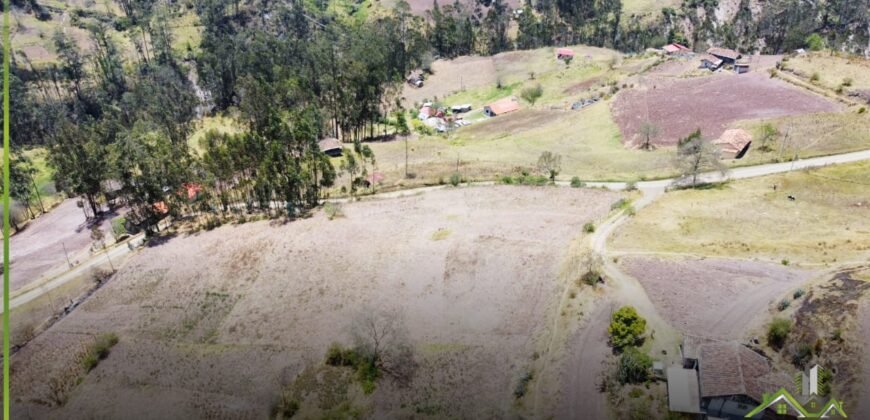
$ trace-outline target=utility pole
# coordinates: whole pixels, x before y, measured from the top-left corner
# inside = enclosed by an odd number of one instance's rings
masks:
[[[63,242],[62,241],[62,245],[66,259],[70,268],[74,267],[73,266],[70,261],[68,255],[68,253],[65,247],[65,243]]]
[[[103,243],[103,249],[111,268],[113,274],[114,273],[116,272],[116,270],[109,256],[109,254],[108,250],[105,245],[105,243]]]

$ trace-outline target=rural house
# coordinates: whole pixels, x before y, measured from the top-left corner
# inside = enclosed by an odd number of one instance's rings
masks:
[[[722,65],[724,61],[714,56],[709,54],[704,54],[706,55],[701,56],[701,64],[700,68],[704,68],[713,71],[718,70]]]
[[[319,147],[322,152],[327,155],[331,157],[337,157],[342,155],[343,149],[341,142],[335,138],[324,138],[318,142]]]
[[[708,49],[707,53],[723,61],[724,64],[734,64],[743,56],[738,52],[730,49],[714,47]]]
[[[662,49],[666,54],[671,55],[675,55],[682,54],[691,53],[691,50],[687,47],[678,43],[673,43],[671,44],[665,45]]]
[[[752,135],[744,129],[728,129],[718,139],[713,141],[726,156],[731,156],[735,159],[740,159],[745,156],[752,143]]]
[[[435,115],[435,112],[431,105],[425,105],[420,108],[417,118],[421,120],[425,120],[430,117]]]
[[[519,103],[516,98],[512,97],[507,97],[497,101],[484,106],[484,113],[489,117],[493,117],[507,113],[519,110]]]
[[[575,54],[573,50],[569,48],[557,48],[556,51],[556,55],[557,59],[562,60],[568,60],[573,58]]]
[[[708,339],[686,336],[681,346],[683,361],[683,367],[669,367],[668,372],[669,407],[674,411],[696,414],[694,402],[700,401],[700,411],[709,417],[735,419],[742,418],[760,404],[765,394],[793,385],[789,375],[779,375],[774,372],[768,359],[745,346],[735,342],[724,342]],[[768,410],[760,418],[777,418],[773,412]],[[691,372],[697,372],[697,380],[693,380]],[[697,391],[693,386],[697,382]]]
[[[748,73],[750,69],[750,64],[748,60],[742,59],[737,61],[734,65],[734,66],[736,73],[741,74]]]

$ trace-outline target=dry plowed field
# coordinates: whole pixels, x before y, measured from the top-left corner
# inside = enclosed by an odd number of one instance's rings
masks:
[[[646,257],[627,257],[621,259],[620,263],[628,274],[638,279],[661,314],[676,328],[685,334],[718,339],[740,339],[760,315],[766,314],[771,304],[799,287],[813,276],[813,271],[794,269],[771,263],[722,259],[698,259],[670,260]]]
[[[284,388],[302,403],[302,417],[320,418],[328,408],[371,417],[412,417],[423,413],[437,417],[506,418],[515,410],[514,388],[533,360],[535,345],[544,335],[562,291],[557,279],[570,242],[581,233],[584,222],[603,218],[619,195],[610,191],[500,186],[456,188],[396,199],[366,201],[343,205],[344,216],[329,220],[323,212],[290,223],[260,222],[229,226],[187,236],[181,235],[139,252],[118,275],[81,306],[14,356],[12,377],[15,418],[129,418],[133,412],[137,418],[266,418]],[[388,315],[396,327],[392,340],[404,340],[411,348],[416,369],[405,386],[382,377],[372,395],[365,396],[345,368],[324,366],[324,357],[331,342],[351,345],[359,323],[373,315]],[[115,332],[120,340],[104,360],[66,393],[68,401],[59,407],[51,403],[49,384],[77,367],[76,353],[98,333]]]
[[[733,123],[739,120],[769,118],[784,116],[836,111],[840,109],[837,104],[776,79],[757,73],[749,73],[744,75],[722,74],[669,81],[657,78],[640,88],[621,91],[613,104],[614,117],[623,135],[624,143],[635,145],[640,139],[638,132],[641,125],[647,120],[660,128],[660,135],[653,140],[659,145],[673,145],[699,127],[704,136],[715,140]]]

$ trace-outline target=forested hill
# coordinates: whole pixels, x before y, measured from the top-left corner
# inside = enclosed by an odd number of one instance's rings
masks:
[[[287,214],[316,203],[322,188],[331,186],[337,172],[316,141],[331,135],[353,145],[339,168],[352,179],[351,190],[366,183],[367,169],[375,166],[375,155],[361,141],[387,131],[407,131],[399,96],[406,77],[415,69],[427,69],[433,58],[581,43],[633,51],[674,41],[685,42],[698,51],[714,44],[775,53],[799,47],[828,48],[860,52],[868,51],[868,0],[815,2],[791,0],[743,1],[733,3],[693,0],[646,14],[625,14],[621,0],[542,0],[514,11],[501,0],[432,5],[428,11],[419,13],[403,0],[388,6],[386,0],[119,0],[99,3],[94,0],[15,0],[16,42],[26,35],[54,54],[53,60],[37,66],[24,50],[16,48],[11,77],[13,144],[46,146],[58,189],[74,196],[83,196],[92,207],[108,192],[124,196],[142,222],[155,218],[159,202],[168,201],[173,212],[182,207],[178,192],[191,183],[209,186],[203,193],[203,208],[224,208],[238,202],[268,210],[275,201],[285,202]],[[230,115],[243,127],[238,134],[209,133],[194,154],[186,143],[201,109]],[[24,156],[15,155],[12,176],[28,171]],[[179,22],[192,20],[195,34],[181,33]],[[24,201],[28,191],[14,192]]]
[[[711,45],[723,46],[749,52],[780,53],[811,46],[807,38],[836,50],[865,55],[870,53],[870,0],[484,0],[240,0],[117,0],[104,2],[93,0],[13,0],[15,32],[13,39],[32,62],[42,62],[56,53],[51,41],[52,31],[60,29],[78,39],[83,48],[89,43],[87,33],[89,25],[100,24],[119,34],[129,49],[141,47],[129,35],[139,27],[143,16],[159,15],[178,36],[176,49],[194,51],[202,32],[210,29],[200,12],[223,4],[240,17],[268,17],[275,8],[299,6],[312,15],[323,15],[359,21],[379,19],[397,9],[425,20],[424,35],[436,54],[449,57],[470,54],[493,54],[507,50],[582,43],[630,52],[679,41],[701,52]],[[257,23],[259,19],[250,19],[246,23]]]

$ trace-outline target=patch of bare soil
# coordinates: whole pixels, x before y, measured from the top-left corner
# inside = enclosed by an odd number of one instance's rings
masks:
[[[856,395],[863,396],[870,395],[870,301],[865,296],[860,303],[858,323],[860,329],[857,333],[861,339],[861,367],[860,386]],[[860,399],[855,403],[849,405],[855,408],[853,413],[855,418],[870,418],[870,399],[865,397]]]
[[[766,118],[824,112],[833,112],[839,110],[840,106],[821,97],[802,91],[798,88],[760,73],[750,73],[742,75],[722,74],[686,79],[671,80],[651,79],[645,87],[622,91],[613,103],[614,116],[627,144],[636,144],[639,139],[639,129],[644,122],[648,121],[660,128],[660,134],[654,141],[660,145],[674,145],[681,138],[700,128],[704,136],[711,139],[718,138],[728,126],[738,120]]]
[[[376,417],[406,417],[426,414],[437,417],[508,418],[515,408],[514,389],[531,362],[538,341],[552,321],[547,319],[560,297],[559,268],[569,243],[581,232],[584,222],[605,216],[619,195],[608,191],[500,186],[441,190],[398,199],[365,201],[344,205],[343,216],[330,221],[323,213],[289,223],[260,222],[229,226],[170,240],[160,246],[144,249],[88,301],[14,356],[13,393],[19,401],[12,407],[19,418],[31,413],[53,418],[118,417],[137,412],[146,418],[264,418],[289,382],[303,399],[303,410],[345,409]],[[352,345],[356,321],[381,310],[394,314],[412,348],[416,369],[407,383],[394,382],[388,375],[379,380],[373,395],[337,390],[334,382],[315,380],[331,342]],[[65,363],[60,351],[72,337],[87,337],[104,332],[115,332],[120,340],[107,357],[69,393],[69,402],[59,407],[42,404],[45,391],[33,385],[58,375]],[[355,381],[344,388],[360,390]]]
[[[660,313],[676,328],[686,334],[723,340],[743,338],[758,315],[766,314],[771,303],[812,277],[816,273],[768,263],[708,258],[704,259],[669,260],[644,257],[621,257],[619,262],[621,267],[640,282]]]
[[[68,199],[52,210],[32,222],[22,231],[10,238],[11,263],[10,267],[11,281],[10,287],[13,291],[36,280],[57,267],[66,268],[68,254],[71,263],[76,264],[77,260],[87,256],[87,251],[92,243],[90,229],[81,208],[77,207],[75,199]],[[106,218],[101,224],[101,228],[107,237],[111,237],[110,219]]]
[[[472,56],[464,56],[449,60],[436,60],[432,65],[433,74],[428,76],[422,87],[418,88],[405,84],[403,90],[402,95],[405,106],[410,107],[425,100],[435,100],[435,98],[443,98],[464,89],[473,89],[488,86],[495,86],[498,74],[492,57]]]
[[[867,389],[867,382],[862,382],[862,373],[866,378],[867,364],[863,363],[867,353],[866,314],[862,306],[866,308],[870,283],[857,277],[862,269],[850,269],[835,274],[832,279],[809,290],[794,317],[794,325],[781,354],[784,359],[799,368],[805,368],[813,364],[818,364],[833,373],[832,390],[834,396],[847,402],[849,407],[856,407],[868,394],[861,391]],[[861,415],[847,411],[848,415],[858,418],[868,418]]]

